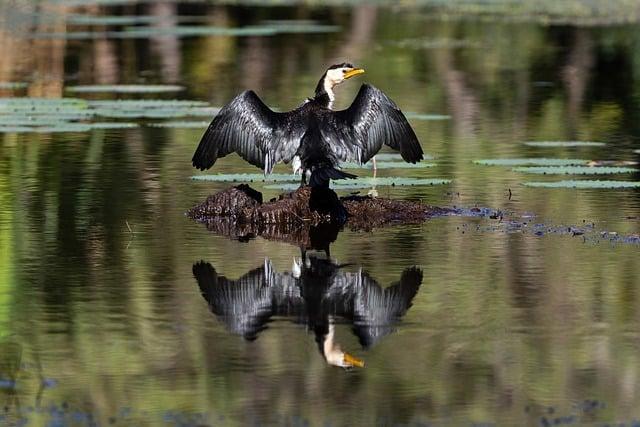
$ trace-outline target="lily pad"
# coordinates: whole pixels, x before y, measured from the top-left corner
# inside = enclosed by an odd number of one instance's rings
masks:
[[[209,124],[209,122],[201,121],[169,121],[165,122],[149,123],[146,125],[150,127],[161,128],[173,128],[196,129],[202,129],[206,128]]]
[[[0,82],[0,89],[10,89],[10,90],[26,88],[29,84],[22,82]]]
[[[208,103],[203,101],[181,100],[155,100],[151,99],[149,100],[105,100],[87,101],[89,106],[96,108],[132,109],[147,108],[165,108],[208,107]]]
[[[100,108],[95,110],[96,115],[109,118],[170,118],[193,117],[212,117],[216,115],[220,109],[211,107],[200,107],[198,108],[159,108],[137,109]]]
[[[607,144],[603,142],[583,141],[529,141],[524,143],[524,145],[535,147],[547,148],[558,147],[601,147]]]
[[[24,133],[31,132],[33,128],[21,126],[0,126],[0,133]]]
[[[124,15],[120,16],[114,15],[104,15],[100,16],[79,14],[71,14],[66,16],[67,23],[79,25],[123,25],[146,24],[162,21],[163,16],[139,15]]]
[[[630,173],[637,172],[637,169],[624,167],[610,167],[570,166],[536,166],[532,167],[518,167],[511,169],[516,172],[539,174],[553,174],[576,175],[602,175],[609,174]]]
[[[562,181],[540,182],[526,182],[522,184],[528,187],[541,188],[561,188],[584,189],[617,189],[640,188],[640,182],[634,181],[599,180],[564,180]]]
[[[506,159],[482,159],[473,161],[474,164],[488,166],[524,166],[529,165],[552,166],[561,166],[584,165],[588,164],[590,160],[580,159],[570,159],[548,158],[513,158],[509,159],[505,158]]]
[[[447,120],[452,119],[450,115],[435,114],[431,114],[411,112],[406,112],[404,116],[408,119],[419,120],[431,121],[440,120]]]
[[[77,86],[67,87],[66,90],[78,93],[97,93],[102,92],[125,93],[156,93],[175,92],[184,90],[184,86],[174,85],[83,85],[81,86]]]
[[[451,183],[451,180],[438,178],[433,179],[429,178],[413,178],[391,177],[380,177],[376,178],[370,177],[363,177],[361,178],[335,181],[331,181],[330,186],[336,190],[347,189],[358,189],[375,187],[380,186],[428,186],[448,184]],[[298,188],[299,184],[275,184],[265,186],[265,188],[287,190],[294,190]]]
[[[191,179],[201,181],[224,182],[277,182],[300,181],[301,177],[299,175],[289,174],[272,174],[268,175],[258,174],[236,173],[238,174],[218,174],[200,175],[192,176]]]
[[[436,163],[420,162],[414,164],[401,161],[392,161],[388,162],[384,161],[376,161],[376,165],[377,169],[401,169],[424,168],[430,168],[436,166]],[[369,161],[369,162],[365,164],[349,163],[345,163],[341,165],[342,168],[353,169],[373,169],[373,162]]]
[[[402,157],[400,153],[379,153],[375,155],[375,157],[378,162],[385,161],[403,161]],[[434,157],[428,154],[424,154],[424,156],[423,156],[425,160],[432,160],[435,158]],[[368,163],[372,162],[370,160]]]

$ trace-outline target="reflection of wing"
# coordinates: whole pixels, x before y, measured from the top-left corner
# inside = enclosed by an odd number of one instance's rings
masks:
[[[250,340],[256,339],[258,333],[264,329],[270,318],[274,315],[290,315],[295,314],[295,306],[300,307],[300,293],[296,283],[296,279],[290,275],[275,272],[269,260],[266,260],[263,266],[250,271],[236,280],[230,280],[223,276],[219,276],[211,265],[202,261],[193,265],[193,271],[203,296],[208,303],[212,312],[222,319],[232,333],[241,335]]]
[[[384,289],[366,273],[344,271],[343,266],[329,260],[309,256],[305,263],[299,264],[300,271],[295,274],[275,272],[269,259],[260,267],[250,271],[237,280],[230,280],[223,276],[219,276],[211,265],[202,261],[193,265],[193,271],[203,296],[209,304],[211,311],[225,323],[229,330],[248,339],[255,339],[260,332],[265,329],[270,318],[277,315],[292,317],[298,322],[305,322],[316,334],[318,339],[323,338],[328,332],[330,317],[340,317],[353,321],[355,333],[364,347],[372,346],[382,337],[393,331],[393,326],[407,311],[422,282],[422,271],[414,267],[406,269],[398,282]]]
[[[387,288],[382,288],[365,274],[363,274],[362,287],[354,298],[353,317],[355,333],[364,347],[369,347],[373,345],[383,337],[393,331],[393,325],[406,313],[422,282],[423,274],[420,269],[413,267],[404,270],[399,282],[395,283]]]
[[[236,281],[229,280],[223,276],[219,276],[211,265],[202,261],[193,265],[193,273],[197,280],[202,294],[209,305],[212,312],[221,318],[232,332],[243,336],[248,339],[254,339],[260,331],[264,329],[269,318],[272,314],[271,291],[265,284],[264,266],[250,271]]]

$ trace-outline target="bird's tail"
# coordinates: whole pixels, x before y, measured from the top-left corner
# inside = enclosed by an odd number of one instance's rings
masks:
[[[328,187],[330,178],[331,179],[335,180],[340,179],[352,179],[357,178],[357,175],[352,174],[344,172],[333,167],[324,167],[322,168],[314,169],[310,177],[309,182],[310,187]]]

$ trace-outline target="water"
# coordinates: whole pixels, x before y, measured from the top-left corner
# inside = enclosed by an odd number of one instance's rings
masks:
[[[338,107],[347,107],[363,80],[382,88],[406,112],[451,116],[411,121],[426,152],[435,157],[435,168],[378,171],[382,175],[453,179],[452,185],[425,187],[379,187],[380,196],[419,199],[438,206],[483,207],[505,211],[505,220],[468,216],[436,218],[421,225],[394,226],[367,233],[345,229],[331,246],[331,262],[316,252],[305,266],[297,246],[258,239],[243,243],[212,234],[183,215],[187,209],[229,184],[194,181],[190,158],[203,130],[154,128],[144,125],[158,120],[132,118],[139,128],[78,133],[7,133],[0,136],[0,424],[59,425],[244,425],[248,424],[325,425],[467,425],[489,423],[500,425],[602,424],[640,420],[638,244],[610,241],[601,231],[632,237],[640,232],[638,190],[583,190],[526,188],[521,182],[562,179],[516,173],[509,168],[474,165],[473,159],[541,156],[638,162],[640,43],[636,26],[552,26],[506,19],[437,19],[425,12],[369,6],[327,8],[296,6],[274,8],[162,4],[103,8],[102,14],[151,15],[170,27],[178,16],[201,16],[195,23],[234,27],[257,25],[268,19],[308,19],[342,27],[340,32],[259,36],[201,36],[122,39],[104,35],[83,40],[32,39],[33,32],[99,31],[95,28],[60,24],[59,18],[29,27],[16,18],[3,22],[0,81],[29,83],[26,88],[0,89],[2,96],[81,97],[87,99],[198,99],[220,107],[241,90],[252,87],[268,104],[285,111],[310,95],[321,73],[331,63],[349,60],[368,72],[338,88]],[[179,84],[187,90],[168,94],[81,94],[64,92],[64,86],[104,84]],[[607,142],[606,147],[546,148],[526,146],[521,142],[582,140]],[[348,370],[333,366],[329,341],[365,364]],[[250,165],[230,156],[214,166],[217,172],[257,172]],[[263,306],[235,305],[243,285],[263,298]],[[232,299],[203,297],[193,270],[214,296],[225,285]],[[585,236],[558,232],[563,226],[586,229]],[[13,11],[34,6],[15,3],[0,6]],[[640,180],[638,172],[608,179]],[[318,304],[321,289],[334,297]],[[56,10],[62,14],[96,10]],[[511,219],[528,226],[510,227]],[[268,199],[279,191],[263,190]]]

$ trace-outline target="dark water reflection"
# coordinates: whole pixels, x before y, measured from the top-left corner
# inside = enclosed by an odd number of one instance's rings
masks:
[[[152,25],[171,27],[182,16],[197,16],[211,26],[248,26],[270,19],[312,19],[342,28],[334,33],[239,37],[213,36],[116,39],[102,34],[83,39],[34,39],[33,33],[93,31],[98,28],[36,18],[0,20],[0,82],[27,82],[25,89],[0,89],[1,96],[63,97],[71,85],[105,83],[178,83],[186,90],[173,94],[81,95],[87,98],[175,98],[206,101],[219,107],[244,88],[253,88],[269,105],[287,110],[309,95],[326,65],[347,59],[367,69],[366,80],[383,89],[406,111],[450,116],[440,120],[411,120],[426,152],[436,157],[434,168],[380,171],[389,175],[453,179],[451,186],[378,188],[381,196],[409,198],[441,206],[486,206],[515,214],[524,223],[516,228],[486,217],[446,217],[418,225],[391,227],[372,232],[321,230],[301,247],[259,238],[240,243],[186,219],[184,211],[228,184],[195,182],[189,159],[203,130],[151,128],[152,119],[132,119],[139,128],[56,134],[0,133],[0,426],[28,419],[31,425],[169,425],[324,424],[341,425],[409,424],[462,425],[485,422],[506,425],[631,422],[640,418],[640,268],[637,245],[615,243],[598,233],[604,229],[626,235],[640,234],[638,190],[556,190],[525,188],[521,182],[532,179],[509,169],[473,165],[476,158],[536,156],[639,161],[640,39],[636,25],[553,25],[476,17],[442,19],[428,10],[362,5],[347,7],[302,6],[256,7],[161,3],[120,6],[52,7],[46,2],[0,2],[2,18],[18,10],[31,13],[145,14],[164,17]],[[326,365],[327,342],[366,362],[364,368],[347,371]],[[575,140],[606,141],[606,147],[542,149],[523,145],[522,141]],[[536,224],[579,227],[595,223],[591,236],[532,232]],[[257,172],[230,156],[215,166],[219,172]],[[348,105],[359,85],[345,83],[338,95],[338,107]],[[255,183],[268,199],[279,193]],[[637,172],[614,179],[640,180]]]

